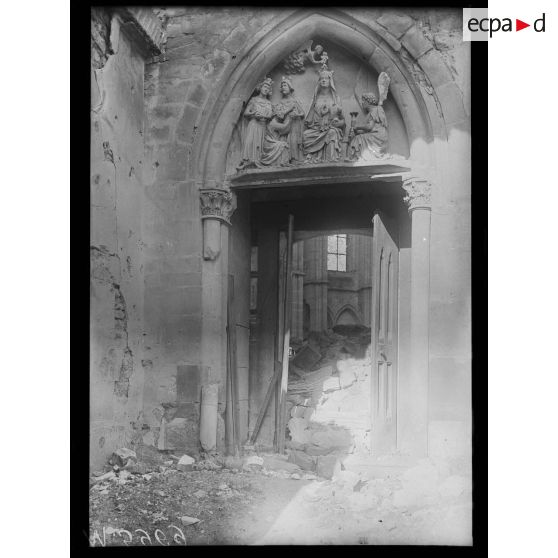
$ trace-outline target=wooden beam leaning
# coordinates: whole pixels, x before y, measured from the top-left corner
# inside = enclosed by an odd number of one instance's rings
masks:
[[[228,364],[227,382],[226,386],[227,390],[226,415],[226,440],[227,452],[230,454],[238,454],[240,450],[239,429],[239,413],[238,398],[237,373],[236,322],[234,312],[234,276],[229,273],[228,280],[227,320]]]
[[[261,409],[258,415],[254,429],[249,442],[252,446],[256,440],[267,409],[272,396],[274,392],[275,386],[281,376],[282,371],[282,367],[280,363],[276,361],[274,368],[275,368],[274,373],[270,381]]]
[[[279,231],[279,238],[278,278],[278,314],[275,351],[276,357],[282,371],[284,347],[285,315],[286,284],[288,240],[288,231]],[[277,382],[274,401],[275,405],[275,419],[274,424],[275,428],[274,437],[274,451],[279,452],[280,425],[281,421],[280,392],[280,384]]]
[[[284,453],[285,447],[286,411],[286,404],[288,384],[289,354],[292,306],[291,308],[292,288],[292,265],[293,243],[294,221],[294,216],[289,214],[287,242],[287,255],[285,285],[285,297],[283,347],[282,369],[279,399],[279,421],[277,435],[277,444],[279,453]]]

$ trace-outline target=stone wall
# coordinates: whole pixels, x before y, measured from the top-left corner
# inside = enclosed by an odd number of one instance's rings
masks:
[[[137,47],[118,27],[106,10],[93,10],[91,24],[92,54],[91,67],[91,277],[90,436],[91,466],[98,466],[113,450],[130,444],[142,434],[142,407],[144,368],[149,365],[142,353],[144,282],[143,245],[141,231],[143,147],[143,84],[144,60]]]
[[[211,333],[203,315],[202,298],[204,279],[199,193],[199,172],[194,158],[204,124],[210,116],[211,96],[247,54],[247,45],[254,36],[285,18],[293,10],[245,8],[191,8],[165,8],[161,13],[166,23],[167,38],[165,52],[148,63],[143,74],[143,59],[123,37],[115,54],[109,53],[110,30],[101,16],[94,25],[94,63],[105,78],[106,90],[93,78],[92,165],[92,255],[93,261],[92,304],[92,446],[98,454],[102,443],[118,444],[132,435],[134,425],[145,425],[148,440],[164,448],[171,441],[159,439],[159,426],[175,422],[169,437],[183,448],[197,448],[200,391],[212,372],[202,360],[203,344],[222,352],[221,329]],[[464,447],[470,417],[469,400],[470,371],[469,258],[470,220],[469,49],[461,40],[461,10],[392,10],[366,8],[345,11],[360,22],[370,26],[398,53],[415,78],[431,114],[440,114],[446,129],[433,128],[433,138],[417,138],[410,147],[412,156],[432,144],[435,155],[432,200],[431,299],[429,411],[431,448]],[[224,370],[218,370],[220,411],[225,409]],[[225,152],[234,129],[229,129],[211,146],[218,150],[222,141]]]

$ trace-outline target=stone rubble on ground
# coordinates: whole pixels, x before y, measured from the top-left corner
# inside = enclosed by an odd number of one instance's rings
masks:
[[[195,462],[195,459],[185,454],[179,460],[176,466],[178,470],[183,471],[189,471],[193,470],[193,466]]]
[[[296,373],[289,377],[288,396],[290,418],[287,425],[289,436],[287,443],[290,461],[307,471],[314,472],[323,478],[331,478],[337,465],[337,460],[342,461],[347,455],[355,453],[367,455],[370,449],[369,401],[371,360],[368,348],[370,343],[370,329],[363,326],[338,326],[320,334],[311,334],[307,342],[297,353],[290,364],[296,366]]]

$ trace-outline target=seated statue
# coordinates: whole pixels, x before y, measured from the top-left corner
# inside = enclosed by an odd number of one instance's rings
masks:
[[[387,153],[388,145],[387,123],[384,111],[382,107],[378,105],[376,97],[371,93],[366,93],[362,95],[363,109],[367,115],[366,122],[363,126],[356,126],[351,130],[348,156],[350,160],[369,161],[385,157]]]
[[[284,166],[299,162],[303,159],[302,146],[302,120],[304,116],[304,112],[299,102],[293,95],[294,89],[289,78],[282,76],[281,87],[282,98],[280,102],[273,106],[273,116],[267,127],[267,131],[264,141],[263,156],[261,160],[262,164],[272,166]]]
[[[333,72],[323,68],[319,73],[319,80],[316,86],[312,103],[305,120],[305,129],[303,133],[303,146],[306,157],[306,162],[311,163],[332,162],[342,159],[342,143],[346,126],[342,111],[340,99],[336,92],[333,80]]]
[[[387,96],[390,78],[385,72],[382,72],[378,78],[379,101],[373,93],[364,93],[361,98],[362,100],[362,108],[366,116],[366,122],[364,125],[351,127],[349,135],[348,159],[354,161],[371,161],[384,158],[388,156],[388,148],[389,142],[387,128],[387,122],[384,110],[382,106],[383,102]]]

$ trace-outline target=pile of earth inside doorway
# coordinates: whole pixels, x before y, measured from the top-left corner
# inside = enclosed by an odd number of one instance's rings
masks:
[[[305,470],[314,472],[321,477],[332,478],[335,472],[343,469],[343,461],[350,455],[360,454],[364,457],[370,455],[371,402],[370,381],[371,366],[370,347],[370,328],[363,326],[339,325],[321,333],[310,333],[307,340],[295,349],[295,355],[290,359],[287,405],[289,419],[287,426],[288,433],[286,446],[289,460]]]

